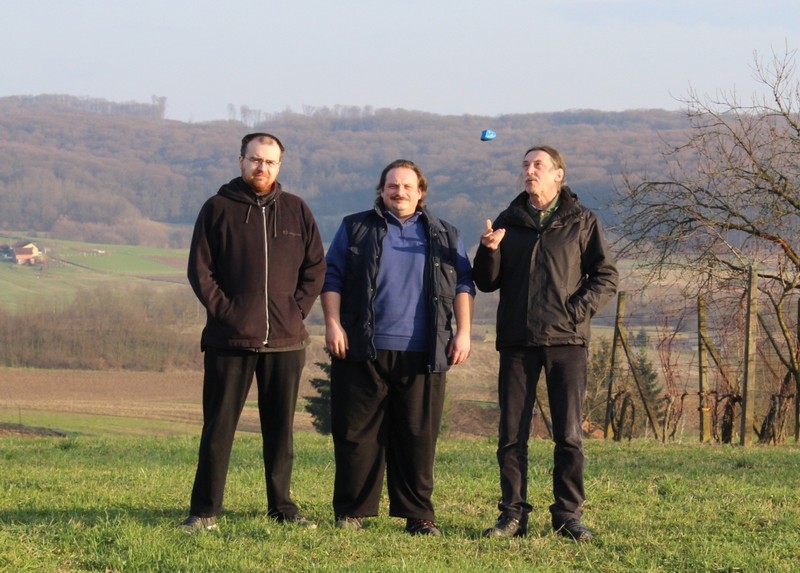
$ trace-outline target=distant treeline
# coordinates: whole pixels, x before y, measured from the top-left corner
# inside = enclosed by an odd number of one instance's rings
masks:
[[[419,163],[429,179],[428,203],[439,215],[460,227],[467,247],[477,243],[484,219],[496,216],[518,191],[517,177],[523,151],[533,144],[549,143],[566,153],[569,183],[587,205],[598,210],[608,226],[614,217],[615,187],[623,173],[657,175],[662,168],[661,154],[664,142],[682,141],[688,125],[684,113],[655,110],[608,112],[585,110],[486,117],[465,115],[444,116],[414,111],[349,107],[315,108],[271,114],[248,110],[247,118],[196,124],[163,120],[163,98],[154,98],[152,105],[114,103],[68,96],[0,97],[0,228],[84,241],[183,247],[188,243],[188,230],[204,200],[216,192],[219,185],[238,175],[237,157],[240,138],[246,132],[263,129],[283,139],[287,151],[280,177],[286,188],[305,198],[317,215],[325,241],[330,240],[344,214],[371,207],[380,170],[392,160],[403,157]],[[480,142],[480,132],[488,127],[498,133],[495,141]]]
[[[101,98],[79,97],[61,94],[45,94],[33,96],[21,96],[6,98],[6,102],[10,104],[18,110],[26,107],[36,110],[47,109],[51,111],[60,110],[77,110],[110,115],[119,115],[138,118],[159,119],[164,119],[166,108],[167,97],[152,96],[151,104],[131,102],[120,103],[106,100]]]
[[[200,369],[199,332],[197,326],[197,307],[190,297],[177,296],[144,288],[124,290],[107,286],[81,292],[74,301],[62,307],[50,300],[43,307],[33,302],[26,311],[12,314],[0,308],[0,365],[11,367],[66,369],[160,371]]]

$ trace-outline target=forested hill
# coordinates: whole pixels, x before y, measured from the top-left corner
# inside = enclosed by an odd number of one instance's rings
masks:
[[[622,173],[657,175],[662,170],[664,142],[682,142],[688,125],[684,113],[655,110],[608,112],[586,110],[491,117],[435,115],[416,111],[346,107],[307,109],[302,113],[257,114],[257,119],[188,123],[163,119],[164,100],[146,104],[124,104],[66,96],[22,96],[0,98],[0,228],[73,240],[182,247],[188,244],[189,229],[203,201],[238,173],[237,159],[241,135],[254,130],[273,132],[288,147],[279,178],[287,189],[305,198],[317,216],[326,242],[330,240],[344,214],[371,207],[380,170],[393,159],[406,158],[418,163],[429,178],[428,204],[438,215],[460,227],[467,247],[476,244],[485,218],[494,218],[520,189],[517,179],[523,150],[534,144],[548,143],[565,153],[568,167],[567,180],[573,190],[609,224],[613,216],[614,191]],[[498,133],[495,140],[482,142],[479,135],[486,128]]]

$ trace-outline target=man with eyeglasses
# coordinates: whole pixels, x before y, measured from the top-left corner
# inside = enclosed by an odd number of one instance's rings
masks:
[[[239,161],[241,175],[223,186],[202,206],[194,228],[188,263],[188,279],[196,295],[207,311],[207,320],[200,343],[204,353],[203,426],[189,516],[180,526],[188,532],[217,529],[216,518],[221,508],[235,430],[252,383],[256,379],[266,481],[268,515],[277,522],[312,528],[317,524],[304,518],[289,494],[293,460],[293,422],[300,378],[304,367],[308,334],[303,323],[322,288],[326,266],[321,238],[313,215],[303,199],[284,191],[277,179],[284,153],[284,146],[274,135],[254,132],[243,137]]]
[[[553,487],[554,501],[550,508],[552,526],[558,534],[582,543],[592,540],[593,534],[580,520],[585,496],[583,476],[584,464],[581,417],[587,374],[587,355],[591,318],[615,295],[619,276],[598,219],[565,184],[566,165],[562,154],[550,146],[534,146],[525,151],[519,180],[524,188],[493,223],[488,220],[474,259],[474,281],[483,292],[499,291],[496,344],[499,353],[498,392],[500,415],[497,457],[500,468],[501,499],[499,520],[482,534],[487,537],[525,536],[531,505],[527,501],[528,443],[538,378],[544,371],[550,408],[554,446]]]

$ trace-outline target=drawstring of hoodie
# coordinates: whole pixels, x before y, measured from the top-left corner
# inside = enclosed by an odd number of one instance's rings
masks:
[[[277,214],[278,206],[277,201],[272,200],[272,204],[274,205],[273,230],[273,238],[277,238],[278,235],[277,230]],[[250,214],[252,209],[252,205],[248,205],[248,208],[246,213],[246,217],[244,222],[245,224],[249,223]],[[263,207],[267,207],[266,205]]]

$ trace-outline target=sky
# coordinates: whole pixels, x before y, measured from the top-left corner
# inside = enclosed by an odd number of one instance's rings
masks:
[[[635,109],[681,110],[690,91],[703,97],[734,93],[746,102],[764,89],[754,78],[754,63],[800,49],[800,1],[788,0],[294,0],[247,2],[202,0],[3,0],[0,23],[0,96],[63,94],[122,102],[151,103],[153,96],[166,97],[166,117],[191,123],[230,118],[244,107],[268,113],[290,110],[301,113],[324,107],[398,108],[439,114],[491,116],[584,109],[616,111]]]

